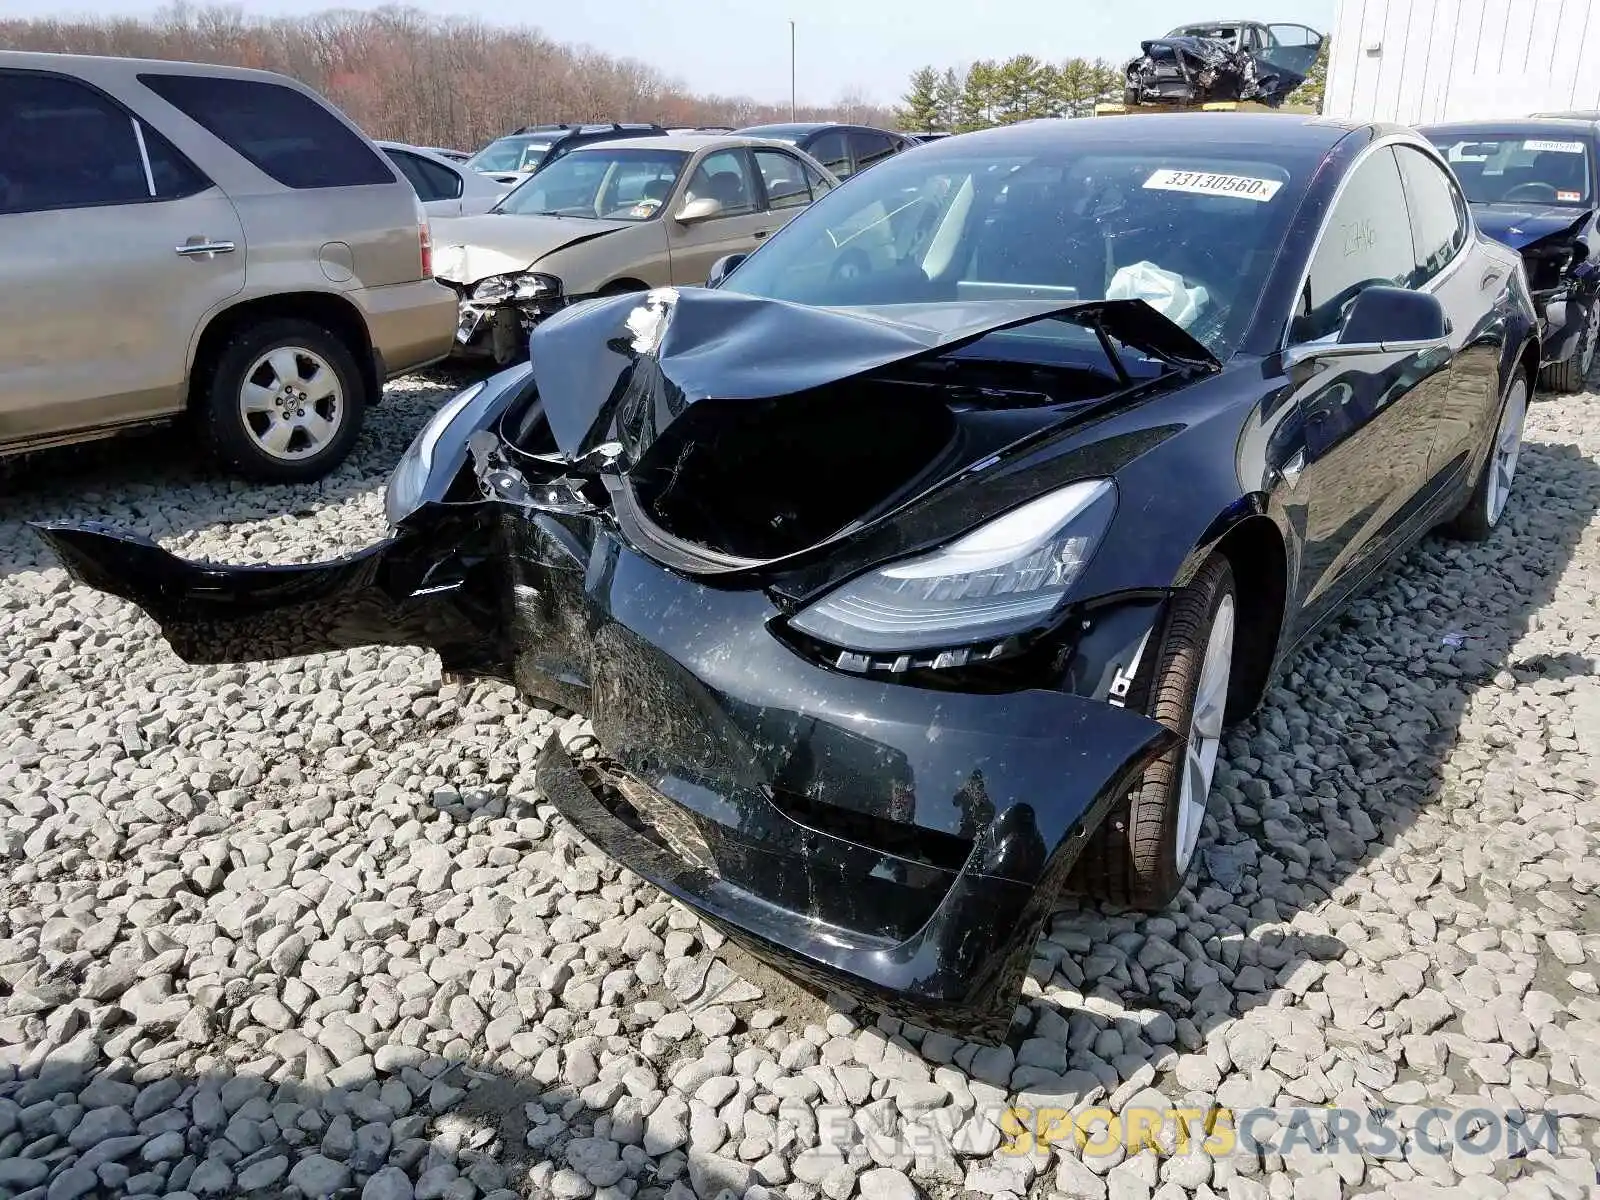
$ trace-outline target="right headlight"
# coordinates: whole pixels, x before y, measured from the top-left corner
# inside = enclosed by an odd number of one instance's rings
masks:
[[[801,610],[790,622],[793,628],[841,649],[865,652],[898,653],[973,643],[1022,632],[1052,614],[1081,575],[1111,520],[1116,504],[1115,484],[1105,479],[1077,482],[1028,502],[935,551],[888,564],[849,581]]]

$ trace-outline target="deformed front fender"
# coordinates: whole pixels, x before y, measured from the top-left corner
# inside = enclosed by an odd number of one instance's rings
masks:
[[[476,514],[451,519],[449,531],[431,530],[425,540],[403,532],[343,558],[310,565],[218,565],[179,558],[144,536],[110,532],[92,523],[38,523],[34,528],[77,582],[134,603],[156,621],[175,653],[186,662],[201,664],[264,661],[371,645],[418,645],[438,651],[447,670],[504,676],[509,660],[497,615],[489,607],[495,591],[476,585],[497,566],[472,551],[484,520]],[[456,547],[441,557],[440,547]]]

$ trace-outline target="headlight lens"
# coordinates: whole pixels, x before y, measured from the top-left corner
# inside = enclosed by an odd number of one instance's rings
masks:
[[[385,514],[391,526],[396,525],[420,506],[433,466],[434,452],[442,435],[483,393],[488,381],[480,381],[463,390],[446,403],[419,432],[400,460],[390,478],[385,495]]]
[[[1022,631],[1053,611],[1082,573],[1112,517],[1116,500],[1114,484],[1108,479],[1077,482],[1018,507],[938,550],[876,569],[845,584],[811,604],[792,619],[792,627],[842,649],[871,652],[905,652],[981,641]]]
[[[481,281],[472,289],[472,299],[482,301],[498,301],[503,300],[524,301],[560,294],[562,284],[555,277],[537,273],[525,272],[492,276]]]

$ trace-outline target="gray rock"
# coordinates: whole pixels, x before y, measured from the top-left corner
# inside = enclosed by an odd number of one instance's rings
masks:
[[[351,1183],[351,1171],[347,1165],[319,1154],[313,1154],[297,1162],[288,1174],[289,1182],[300,1189],[310,1200],[323,1200]]]
[[[414,1192],[412,1182],[405,1172],[398,1167],[388,1166],[373,1174],[363,1187],[360,1200],[413,1200]]]

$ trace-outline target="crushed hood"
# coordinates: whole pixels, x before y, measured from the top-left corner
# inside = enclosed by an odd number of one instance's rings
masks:
[[[990,334],[1052,315],[1103,332],[1111,338],[1153,358],[1194,369],[1215,370],[1220,364],[1202,343],[1142,300],[945,302],[860,308],[823,308],[702,288],[685,288],[596,301],[568,309],[535,329],[529,342],[532,371],[554,439],[563,455],[574,460],[609,442],[619,443],[623,464],[637,461],[660,434],[698,401],[761,400],[807,392],[888,367],[950,352]]]
[[[472,284],[492,276],[528,270],[552,253],[638,224],[634,222],[579,218],[490,213],[472,216],[439,218],[431,221],[435,276],[453,283]]]
[[[1520,204],[1473,204],[1473,209],[1478,227],[1487,235],[1515,249],[1520,250],[1550,236],[1565,233],[1575,236],[1592,215],[1592,210],[1580,210],[1569,207],[1543,206]]]

